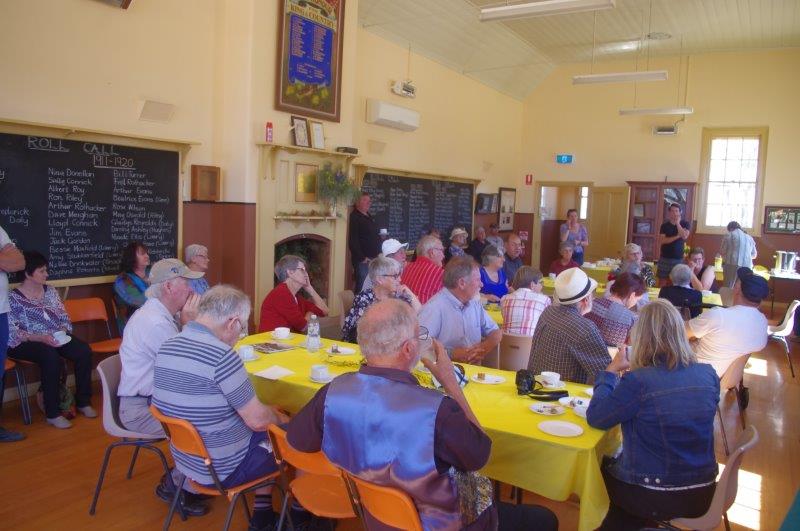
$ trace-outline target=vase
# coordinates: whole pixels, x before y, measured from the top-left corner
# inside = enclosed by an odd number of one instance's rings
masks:
[[[335,200],[332,200],[329,204],[329,213],[330,217],[337,217],[337,204]]]

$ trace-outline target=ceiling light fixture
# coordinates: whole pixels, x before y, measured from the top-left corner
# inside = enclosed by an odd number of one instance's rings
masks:
[[[668,79],[668,72],[665,70],[656,70],[654,71],[642,71],[592,74],[573,76],[573,84],[613,83],[632,82],[664,81]]]
[[[680,115],[693,114],[693,107],[684,106],[682,107],[669,107],[647,108],[640,108],[636,107],[632,108],[623,108],[619,110],[619,115]]]
[[[479,17],[481,21],[489,21],[519,18],[565,14],[614,8],[616,0],[543,0],[535,2],[530,2],[482,8]]]

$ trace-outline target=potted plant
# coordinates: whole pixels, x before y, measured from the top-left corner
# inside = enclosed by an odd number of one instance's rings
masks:
[[[321,199],[325,200],[329,204],[331,216],[338,216],[337,209],[337,204],[341,202],[349,204],[360,195],[360,190],[348,177],[340,167],[334,170],[330,164],[325,164],[317,173],[318,192]]]

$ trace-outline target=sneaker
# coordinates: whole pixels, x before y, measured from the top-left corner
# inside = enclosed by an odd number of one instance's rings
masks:
[[[69,420],[62,416],[59,416],[54,418],[47,418],[46,421],[49,424],[57,428],[62,429],[67,429],[72,427],[72,423]]]
[[[201,502],[197,501],[187,501],[186,496],[187,492],[183,491],[181,494],[179,502],[180,502],[186,515],[189,516],[202,516],[208,513],[209,510],[208,506]],[[156,495],[162,500],[169,504],[172,503],[174,496],[174,490],[170,489],[164,484],[160,483],[155,490]]]
[[[90,404],[89,406],[81,407],[77,408],[79,412],[88,418],[94,418],[98,417],[98,414]]]
[[[17,442],[25,439],[24,433],[7,430],[4,428],[0,427],[0,443],[5,442]]]

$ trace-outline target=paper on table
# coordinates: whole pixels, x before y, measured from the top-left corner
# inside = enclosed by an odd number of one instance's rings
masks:
[[[278,365],[274,365],[268,368],[254,373],[257,376],[268,379],[273,380],[277,380],[285,376],[293,374],[295,372],[285,368]]]

